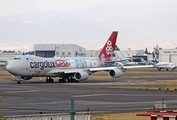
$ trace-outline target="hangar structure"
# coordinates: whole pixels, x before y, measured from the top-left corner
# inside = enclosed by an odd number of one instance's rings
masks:
[[[74,57],[81,56],[85,57],[85,53],[86,49],[82,47],[75,44],[34,44],[34,51],[36,56],[45,57],[55,57],[53,56],[58,57]]]
[[[177,64],[177,49],[160,49],[159,52],[159,62],[171,62],[175,64],[176,66]]]

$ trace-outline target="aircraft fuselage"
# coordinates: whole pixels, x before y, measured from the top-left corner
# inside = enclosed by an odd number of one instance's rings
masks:
[[[101,65],[101,60],[98,59],[100,58],[71,58],[73,59],[65,58],[43,58],[35,56],[18,56],[14,58],[15,59],[11,61],[8,66],[8,70],[10,68],[12,74],[17,75],[20,73],[21,76],[55,76],[59,76],[55,74],[51,74],[47,73],[55,69],[56,71],[56,69],[60,70],[60,68],[63,69],[67,68],[68,69],[78,69],[89,68],[93,68],[100,67]],[[13,69],[14,68],[16,69]]]

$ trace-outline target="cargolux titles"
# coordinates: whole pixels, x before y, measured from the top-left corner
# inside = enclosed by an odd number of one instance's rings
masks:
[[[40,70],[43,70],[45,68],[55,68],[56,67],[54,62],[48,62],[46,59],[45,62],[30,62],[30,67],[33,68],[40,68]]]

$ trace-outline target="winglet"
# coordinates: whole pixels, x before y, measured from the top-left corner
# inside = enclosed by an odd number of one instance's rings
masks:
[[[115,48],[118,32],[119,31],[113,31],[111,35],[105,44],[103,48],[100,52],[98,56],[98,58],[104,62],[104,63],[112,61],[112,56]]]

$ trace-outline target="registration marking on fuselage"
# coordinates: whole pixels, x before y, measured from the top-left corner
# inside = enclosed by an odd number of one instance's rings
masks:
[[[107,94],[86,94],[88,95],[84,94],[86,95],[77,95],[73,97],[86,97],[99,96],[105,96]]]

